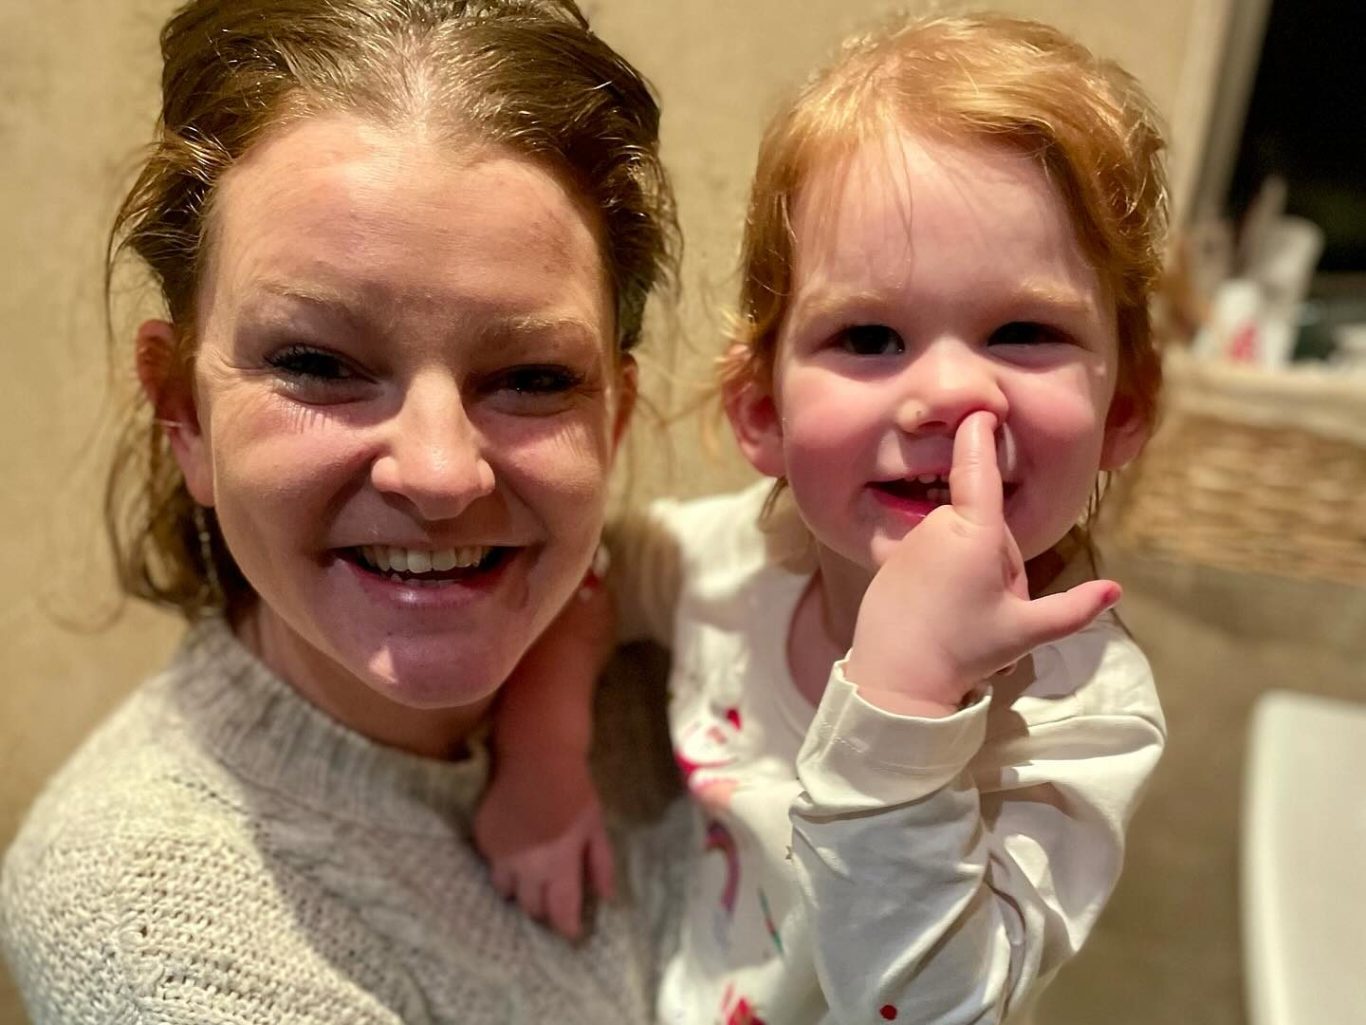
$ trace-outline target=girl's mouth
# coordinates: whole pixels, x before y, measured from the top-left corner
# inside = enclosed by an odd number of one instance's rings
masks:
[[[911,479],[898,479],[875,482],[871,485],[874,489],[897,501],[925,503],[934,506],[950,504],[950,492],[947,476],[935,474],[923,474]]]
[[[341,556],[368,573],[395,583],[424,587],[439,587],[476,577],[498,567],[514,549],[498,546],[472,546],[431,550],[379,545],[366,545],[341,549]]]
[[[897,479],[872,482],[870,486],[876,491],[898,503],[919,503],[936,507],[952,503],[947,474],[923,474],[911,479]],[[1013,482],[1004,482],[1003,487],[1003,498],[1008,501],[1019,486]]]

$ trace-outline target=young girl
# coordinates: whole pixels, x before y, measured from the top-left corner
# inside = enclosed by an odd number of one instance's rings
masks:
[[[1100,475],[1133,459],[1151,427],[1160,374],[1147,316],[1166,224],[1162,140],[1150,108],[1133,79],[1048,27],[998,16],[915,20],[851,42],[770,126],[762,144],[745,237],[739,330],[722,368],[724,405],[744,456],[776,483],[698,502],[661,502],[614,533],[612,583],[627,636],[643,631],[672,645],[671,728],[676,754],[703,821],[687,910],[660,997],[659,1020],[672,1023],[996,1021],[1023,1018],[1038,989],[1085,940],[1120,873],[1125,826],[1164,743],[1164,725],[1146,661],[1110,613],[1119,586],[1085,578],[1088,519]],[[548,713],[547,691],[568,706],[573,658],[557,658],[561,673],[537,673],[583,612],[571,611],[510,695],[497,729],[501,771],[477,826],[499,887],[571,932],[581,862],[572,860],[596,819],[591,799],[564,799],[585,777],[572,760],[585,709]],[[533,734],[539,754],[518,755]]]

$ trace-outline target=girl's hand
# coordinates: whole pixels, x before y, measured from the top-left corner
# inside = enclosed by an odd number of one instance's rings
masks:
[[[966,416],[956,433],[949,481],[952,504],[936,509],[902,539],[875,576],[862,601],[846,671],[862,697],[890,712],[939,717],[954,713],[980,682],[1013,664],[1038,645],[1075,633],[1120,598],[1120,587],[1112,581],[1087,581],[1064,593],[1029,599],[1024,563],[1003,515],[1003,489],[994,443],[995,417],[986,411]]]
[[[493,887],[504,897],[517,900],[525,914],[546,923],[570,940],[577,940],[583,933],[583,896],[585,875],[598,898],[611,899],[614,893],[614,869],[612,853],[599,801],[584,758],[551,758],[544,754],[533,771],[511,770],[496,773],[474,819],[474,835],[477,848],[489,862]]]

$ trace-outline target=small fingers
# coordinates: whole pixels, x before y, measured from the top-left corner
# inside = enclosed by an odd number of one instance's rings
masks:
[[[571,940],[577,939],[582,931],[582,897],[583,883],[581,866],[574,864],[570,869],[558,872],[547,882],[544,892],[544,904],[549,924],[562,935]]]
[[[1119,601],[1123,591],[1117,583],[1107,580],[1095,580],[1082,583],[1063,593],[1046,595],[1028,603],[1028,626],[1032,646],[1058,640],[1080,630]]]
[[[588,872],[594,891],[601,899],[609,901],[615,898],[615,871],[614,858],[610,841],[605,830],[599,825],[593,832],[589,839],[587,852]]]
[[[954,437],[953,458],[949,480],[952,505],[959,514],[971,522],[983,525],[999,522],[1003,515],[1003,487],[998,463],[994,433],[997,423],[995,415],[986,411],[977,411],[967,416],[960,424]]]
[[[505,899],[513,897],[516,893],[517,885],[515,871],[508,863],[501,861],[493,861],[490,865],[490,879],[495,892]]]
[[[546,904],[545,884],[540,874],[524,872],[516,877],[516,899],[525,914],[534,920],[543,920],[545,916]]]

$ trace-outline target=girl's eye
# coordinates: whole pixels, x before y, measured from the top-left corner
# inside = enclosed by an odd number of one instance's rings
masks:
[[[1058,331],[1045,325],[1032,322],[1010,322],[994,330],[988,340],[988,345],[1033,346],[1061,340],[1062,337]]]
[[[265,358],[267,364],[295,383],[306,384],[347,381],[357,377],[356,373],[338,356],[320,349],[302,345],[291,345]]]
[[[567,367],[559,365],[530,365],[511,368],[497,377],[496,388],[527,396],[555,395],[573,390],[581,384],[583,379],[579,373]]]
[[[844,329],[839,335],[839,344],[844,351],[857,356],[881,356],[904,353],[904,342],[897,332],[889,327],[879,324],[853,325]]]

